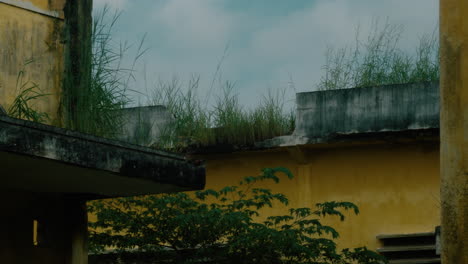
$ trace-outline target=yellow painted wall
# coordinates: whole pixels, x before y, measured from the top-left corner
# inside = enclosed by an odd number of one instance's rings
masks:
[[[22,8],[0,2],[0,104],[7,110],[20,91],[17,88],[17,78],[20,71],[25,71],[25,75],[22,84],[29,84],[25,87],[30,87],[33,82],[36,83],[43,93],[51,94],[35,101],[33,104],[37,111],[47,112],[51,118],[51,123],[58,123],[57,114],[59,105],[63,67],[63,45],[60,41],[61,28],[63,25],[63,19],[44,15]],[[35,7],[44,9],[45,11],[58,10],[63,6],[65,0],[48,1],[44,0],[30,0],[30,4]],[[31,58],[33,62],[27,65],[24,64]],[[16,1],[19,2],[29,2],[27,1]]]
[[[429,232],[440,224],[439,215],[440,208],[439,197],[439,156],[438,141],[428,145],[384,145],[341,147],[314,149],[312,144],[302,150],[304,157],[299,160],[284,149],[262,152],[248,152],[232,154],[205,156],[207,169],[207,188],[218,188],[228,185],[236,184],[243,176],[257,175],[262,168],[281,166],[289,168],[296,177],[292,180],[285,179],[279,184],[268,184],[272,189],[286,194],[290,200],[290,207],[313,207],[315,203],[327,201],[349,201],[358,205],[361,212],[358,216],[347,214],[349,217],[344,222],[329,219],[325,222],[337,228],[341,236],[339,247],[351,247],[366,246],[371,249],[379,248],[379,242],[376,238],[377,234],[400,233]],[[273,208],[262,211],[267,215],[284,213],[285,208]]]
[[[16,1],[23,2],[29,2],[36,7],[37,7],[44,10],[53,11],[61,11],[63,8],[65,1],[66,0],[18,0]]]

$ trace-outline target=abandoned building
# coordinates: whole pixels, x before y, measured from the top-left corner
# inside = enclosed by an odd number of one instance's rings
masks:
[[[466,242],[466,191],[466,131],[467,75],[463,68],[466,61],[466,23],[463,17],[468,8],[458,0],[441,0],[442,73],[440,88],[438,83],[420,83],[303,93],[297,94],[296,129],[293,134],[261,142],[249,149],[201,149],[191,154],[194,158],[205,160],[205,165],[191,162],[184,157],[128,143],[101,138],[61,128],[65,119],[75,120],[78,113],[71,111],[66,118],[60,115],[64,92],[69,93],[73,107],[75,92],[87,85],[86,69],[81,68],[89,57],[89,46],[82,43],[89,40],[92,0],[0,0],[0,105],[7,111],[18,96],[19,88],[28,87],[30,80],[46,94],[34,107],[48,114],[49,119],[43,124],[8,117],[0,107],[0,197],[7,202],[2,203],[0,258],[1,263],[87,263],[86,234],[87,215],[85,205],[86,200],[122,196],[196,190],[204,188],[206,175],[206,187],[215,188],[237,183],[242,176],[257,174],[261,168],[280,166],[289,168],[296,177],[292,180],[283,180],[281,184],[268,186],[287,195],[293,207],[310,207],[322,201],[351,201],[359,206],[361,213],[356,216],[349,215],[345,222],[326,220],[342,234],[339,243],[344,247],[367,246],[403,263],[409,259],[417,263],[439,263],[441,258],[436,251],[436,227],[442,224],[442,260],[446,263],[467,263]],[[152,108],[140,118],[154,118],[151,114],[157,115],[158,124],[164,124],[169,117],[163,108]],[[453,7],[461,7],[458,16],[452,13]],[[265,209],[267,213],[276,214],[280,209]],[[130,116],[133,110],[126,110]]]
[[[296,129],[292,135],[274,138],[246,148],[229,145],[195,149],[191,155],[196,159],[204,160],[206,165],[206,187],[216,189],[237,184],[244,176],[257,175],[262,168],[283,167],[290,169],[295,176],[292,180],[285,178],[278,184],[268,184],[268,188],[286,195],[290,200],[289,207],[314,207],[316,203],[331,201],[351,201],[361,209],[359,215],[349,214],[344,222],[334,219],[324,219],[324,222],[336,228],[340,235],[338,243],[341,247],[366,247],[378,251],[392,259],[420,261],[415,263],[440,263],[440,257],[436,253],[436,227],[440,225],[439,168],[439,83],[414,83],[407,84],[300,93],[296,95]],[[146,107],[141,109],[133,108],[125,111],[129,119],[144,118],[153,129],[148,132],[154,135],[167,123],[170,116],[163,107]],[[285,207],[262,208],[264,215],[283,215]],[[136,123],[127,122],[129,132],[138,130]]]
[[[82,264],[87,262],[87,224],[86,201],[93,199],[204,189],[205,173],[203,164],[194,164],[181,157],[168,153],[93,136],[49,125],[8,117],[4,109],[10,109],[26,84],[31,80],[47,94],[36,106],[39,110],[49,114],[48,124],[60,125],[59,111],[60,99],[63,94],[62,77],[65,71],[72,71],[81,64],[73,65],[76,61],[65,66],[67,58],[78,51],[70,50],[70,42],[62,41],[61,31],[68,18],[69,27],[76,26],[76,17],[68,17],[62,12],[65,4],[71,16],[91,17],[90,1],[55,1],[39,0],[23,1],[1,0],[0,6],[0,104],[3,108],[0,114],[0,175],[3,181],[0,185],[1,211],[0,263]]]

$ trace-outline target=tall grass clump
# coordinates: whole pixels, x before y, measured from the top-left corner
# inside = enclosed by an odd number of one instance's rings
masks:
[[[284,91],[275,91],[269,90],[263,96],[259,104],[252,109],[244,109],[239,102],[238,95],[233,93],[233,87],[232,83],[227,82],[223,90],[222,96],[218,98],[213,112],[216,140],[220,143],[247,145],[260,141],[278,136],[289,134],[294,130],[294,113],[285,111],[284,106]]]
[[[361,87],[429,81],[437,81],[439,78],[438,40],[435,31],[431,34],[426,34],[421,37],[414,53],[409,53],[402,50],[399,45],[403,30],[402,25],[393,25],[386,21],[383,25],[377,20],[373,20],[371,30],[366,40],[361,41],[359,34],[359,27],[356,31],[355,45],[337,49],[329,47],[326,52],[326,62],[323,67],[324,73],[317,86],[318,90],[327,90],[357,87]]]
[[[168,82],[159,81],[153,93],[151,104],[156,105],[165,105],[175,118],[169,125],[162,129],[162,133],[156,146],[177,151],[182,151],[188,148],[218,145],[250,146],[259,141],[291,133],[294,128],[294,115],[284,110],[283,93],[269,91],[258,105],[252,109],[245,108],[239,101],[238,95],[234,93],[234,83],[228,81],[221,84],[220,91],[213,106],[208,105],[205,100],[200,99],[198,92],[200,76],[193,76],[189,81],[185,90],[182,82],[177,77]]]
[[[269,92],[255,109],[246,109],[239,103],[238,96],[233,93],[234,83],[226,82],[220,86],[221,95],[217,97],[215,105],[208,105],[208,100],[201,100],[198,93],[200,82],[200,76],[193,75],[186,84],[176,77],[168,81],[161,80],[157,82],[151,94],[149,105],[165,105],[175,119],[157,130],[161,131],[158,139],[148,139],[147,136],[152,127],[145,124],[145,120],[138,121],[138,137],[131,142],[138,144],[145,144],[149,142],[157,142],[152,146],[181,152],[189,147],[221,144],[244,145],[251,145],[258,141],[290,133],[294,126],[293,115],[284,111],[283,106],[283,96]],[[137,52],[130,66],[124,67],[124,57],[131,50],[131,46],[126,43],[116,43],[113,39],[114,28],[121,13],[109,14],[109,8],[106,7],[94,17],[92,29],[92,59],[90,88],[79,95],[82,106],[79,110],[79,122],[78,131],[111,138],[121,138],[123,130],[123,114],[121,110],[130,103],[129,94],[131,82],[136,81],[134,74],[136,64],[147,50],[143,48],[144,37],[136,48]],[[226,54],[226,51],[219,63],[209,90],[214,93],[215,84],[219,82],[221,64]]]
[[[127,43],[115,43],[112,38],[114,27],[121,13],[115,12],[109,20],[109,10],[106,6],[102,11],[96,15],[93,22],[92,39],[92,66],[91,87],[87,104],[88,117],[86,131],[96,135],[108,137],[115,137],[122,125],[122,119],[118,110],[123,108],[129,101],[127,94],[129,82],[133,78],[133,73],[135,64],[145,51],[142,48],[143,38],[138,47],[137,53],[130,68],[122,67],[123,59],[130,47]]]
[[[25,79],[26,72],[25,67],[30,64],[35,60],[30,59],[25,62],[22,69],[18,72],[16,82],[16,92],[17,94],[13,102],[8,109],[8,115],[17,118],[42,123],[48,121],[49,117],[47,113],[37,110],[35,106],[36,100],[49,95],[41,91],[39,87],[35,82]]]
[[[173,116],[173,120],[166,126],[160,128],[161,134],[157,141],[156,147],[178,151],[184,149],[189,145],[193,145],[200,141],[206,142],[211,141],[212,134],[210,132],[210,113],[201,102],[198,96],[197,90],[199,85],[200,76],[192,76],[184,88],[184,83],[179,78],[174,77],[169,81],[159,80],[155,87],[150,98],[150,105],[164,105]]]
[[[120,16],[120,12],[115,12],[111,15],[109,7],[105,6],[102,10],[95,15],[93,19],[91,42],[92,44],[91,77],[90,86],[88,90],[84,91],[79,95],[81,102],[81,106],[79,110],[79,125],[76,127],[79,131],[104,137],[115,138],[121,133],[123,122],[121,114],[119,110],[123,108],[130,102],[128,95],[130,82],[135,80],[134,75],[134,70],[138,61],[147,50],[143,48],[144,36],[139,42],[136,50],[136,54],[128,67],[124,65],[125,59],[132,46],[125,42],[116,42],[112,37],[114,33],[114,28]]]

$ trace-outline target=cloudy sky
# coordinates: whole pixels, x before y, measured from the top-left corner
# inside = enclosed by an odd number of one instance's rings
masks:
[[[122,15],[116,27],[115,40],[134,42],[147,33],[146,45],[149,49],[140,65],[140,69],[145,65],[147,76],[147,88],[159,78],[168,80],[175,74],[185,81],[193,74],[200,74],[201,78],[200,94],[207,92],[219,61],[227,47],[227,55],[222,64],[222,79],[236,82],[236,91],[246,105],[253,105],[267,88],[277,89],[287,88],[286,99],[293,100],[295,95],[291,82],[292,78],[296,92],[313,90],[322,73],[321,68],[325,61],[324,53],[328,45],[339,47],[353,43],[356,26],[360,25],[361,36],[365,36],[369,30],[371,21],[376,18],[384,21],[388,18],[391,23],[403,25],[405,30],[401,42],[401,48],[412,50],[423,33],[431,33],[438,24],[438,0],[188,0],[94,0],[94,11],[100,10],[106,3],[112,8],[122,10]],[[134,86],[143,92],[142,78],[137,78],[141,81]]]

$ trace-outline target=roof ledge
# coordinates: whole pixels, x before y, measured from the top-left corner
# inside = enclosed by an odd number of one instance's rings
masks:
[[[171,153],[159,151],[122,142],[97,137],[73,131],[0,115],[0,159],[4,161],[0,167],[0,173],[2,180],[1,189],[41,192],[50,192],[83,195],[90,199],[105,197],[140,195],[203,189],[205,184],[205,169],[203,165],[191,162],[180,156]]]

